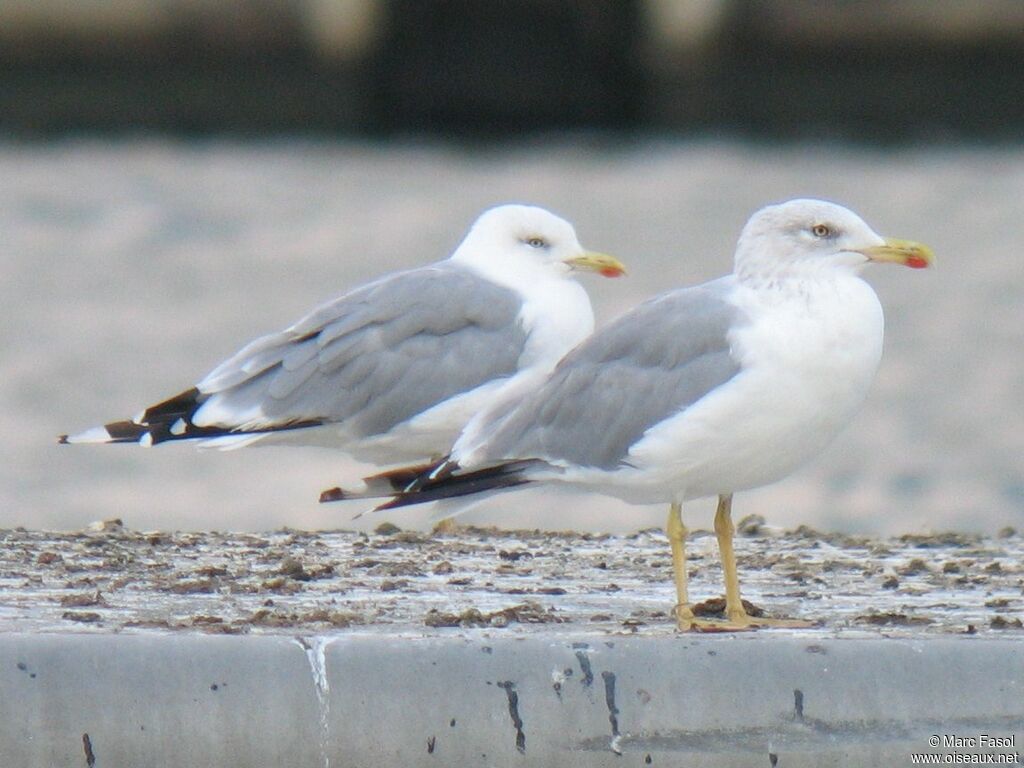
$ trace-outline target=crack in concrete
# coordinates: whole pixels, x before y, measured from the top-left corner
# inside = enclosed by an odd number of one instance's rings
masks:
[[[96,758],[93,749],[90,737],[88,733],[83,733],[82,739],[87,768],[94,768],[96,762]]]
[[[615,702],[615,689],[616,677],[614,673],[609,671],[604,671],[601,674],[604,683],[606,704],[609,712],[609,720],[611,728],[612,736],[610,743],[610,748],[615,754],[620,755],[622,754],[620,743],[621,739],[618,720],[619,710]]]
[[[512,722],[516,732],[516,749],[521,753],[525,754],[526,748],[526,740],[525,733],[523,729],[524,723],[520,716],[518,705],[519,698],[515,688],[515,683],[511,681],[498,681],[497,685],[505,690],[508,701],[508,707]]]
[[[590,687],[594,680],[594,676],[591,664],[588,655],[590,649],[588,644],[584,643],[573,643],[573,648],[575,651],[575,655],[579,663],[583,676],[580,682],[585,687]]]

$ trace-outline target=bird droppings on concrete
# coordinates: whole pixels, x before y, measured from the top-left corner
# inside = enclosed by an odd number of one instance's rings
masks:
[[[505,632],[529,632],[538,627],[574,631],[651,634],[674,633],[670,550],[663,534],[655,529],[620,536],[460,527],[434,536],[382,524],[375,534],[284,530],[267,533],[137,532],[117,521],[74,532],[31,531],[20,528],[0,531],[0,631],[271,633],[378,630],[435,634],[470,627]],[[959,533],[917,534],[884,539],[817,532],[806,527],[782,533],[759,522],[736,544],[748,611],[815,621],[814,633],[959,634],[1000,635],[1021,631],[1024,612],[1024,537],[1011,530],[992,537]],[[721,606],[722,577],[713,535],[697,532],[690,541],[691,593],[702,613],[713,615]]]

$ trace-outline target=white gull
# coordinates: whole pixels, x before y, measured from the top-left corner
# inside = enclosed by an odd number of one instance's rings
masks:
[[[622,264],[610,256],[583,250],[570,223],[541,208],[506,204],[483,212],[450,258],[424,267],[387,275],[320,306],[283,331],[256,339],[209,373],[192,388],[144,410],[140,415],[59,439],[67,443],[136,443],[152,445],[169,441],[194,440],[222,448],[274,441],[337,447],[362,460],[386,464],[442,457],[472,415],[489,404],[506,388],[527,380],[542,379],[566,352],[592,332],[594,321],[589,296],[574,278],[582,269],[616,277],[624,272]]]
[[[625,314],[568,354],[542,386],[500,403],[472,419],[446,460],[421,473],[399,470],[369,478],[364,492],[329,491],[323,500],[382,495],[394,496],[380,509],[495,492],[535,483],[563,484],[612,495],[633,503],[670,503],[666,530],[672,547],[677,595],[676,616],[679,629],[732,629],[793,623],[749,616],[741,601],[733,546],[732,493],[778,481],[818,454],[853,417],[864,401],[883,352],[883,313],[875,292],[857,274],[869,262],[895,262],[919,269],[932,263],[932,251],[918,243],[882,238],[852,211],[826,201],[801,199],[767,207],[752,215],[738,240],[733,274],[705,284],[668,292]],[[684,501],[708,496],[719,496],[715,525],[726,580],[725,623],[697,619],[689,602],[685,556],[686,529],[680,511]]]

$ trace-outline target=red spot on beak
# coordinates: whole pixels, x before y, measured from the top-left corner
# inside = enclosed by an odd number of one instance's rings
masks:
[[[609,267],[601,269],[599,273],[604,277],[613,278],[620,277],[625,273],[621,270],[616,268]]]
[[[924,258],[916,256],[911,256],[906,261],[906,266],[916,269],[925,268],[929,266],[929,262]]]

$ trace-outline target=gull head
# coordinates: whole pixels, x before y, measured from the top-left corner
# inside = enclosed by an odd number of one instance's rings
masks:
[[[477,268],[488,274],[511,272],[522,274],[567,276],[576,271],[596,272],[607,277],[616,277],[625,273],[625,266],[612,256],[587,250],[579,243],[574,229],[570,223],[542,208],[526,205],[508,204],[489,209],[478,218],[452,257]]]
[[[915,268],[927,267],[935,261],[931,248],[913,241],[884,238],[873,230],[855,213],[837,204],[815,199],[797,199],[763,208],[752,216],[743,229],[736,250],[735,272],[742,277],[776,278],[785,275],[807,275],[832,270],[856,272],[869,262],[892,262]]]

